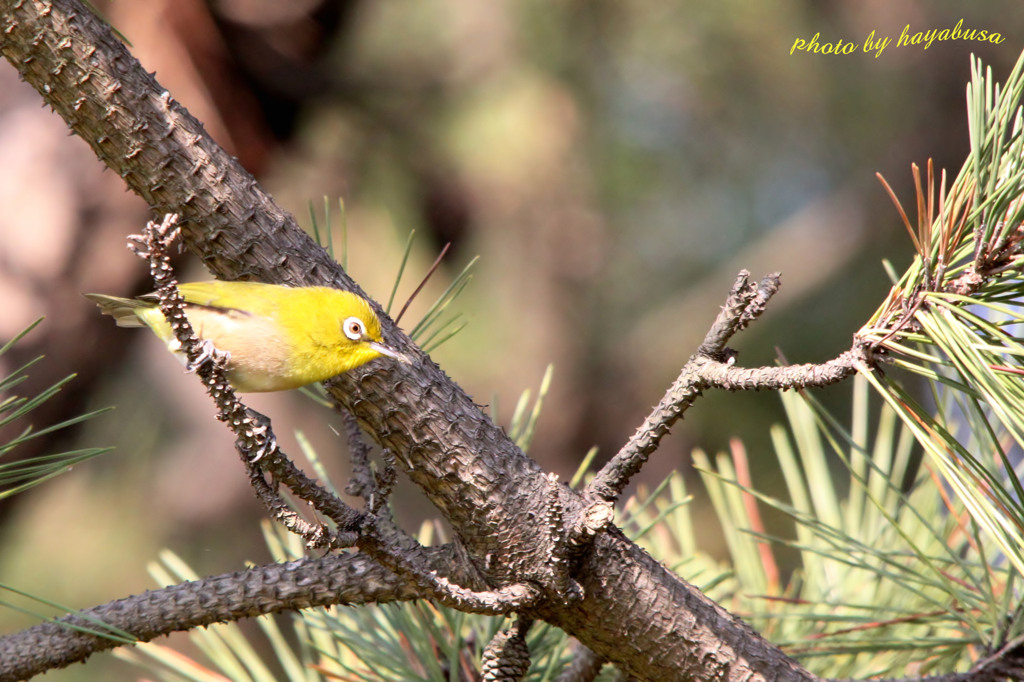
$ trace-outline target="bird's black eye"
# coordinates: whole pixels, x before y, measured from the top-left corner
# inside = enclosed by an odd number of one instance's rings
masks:
[[[345,336],[351,340],[356,341],[361,340],[365,334],[365,326],[361,319],[357,317],[349,317],[344,320],[342,327]]]

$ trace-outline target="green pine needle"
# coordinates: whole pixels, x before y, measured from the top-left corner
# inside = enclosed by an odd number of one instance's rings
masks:
[[[385,308],[385,312],[390,315],[397,292],[408,262],[415,236],[415,230],[410,230],[403,252],[403,255],[399,265],[392,290]]]
[[[529,450],[542,409],[544,400],[550,389],[554,369],[553,365],[549,364],[541,381],[532,409],[530,407],[531,390],[527,389],[522,392],[518,401],[507,431],[509,438],[514,441],[519,448],[525,452]]]
[[[24,491],[68,470],[75,465],[111,451],[111,448],[83,448],[65,452],[33,457],[0,464],[0,500]],[[26,370],[43,358],[39,357],[26,363],[6,376],[0,378],[0,394],[7,394],[0,403],[0,427],[9,426],[26,417],[61,390],[75,375],[68,376],[33,396],[18,396],[12,392],[27,379]],[[6,442],[0,444],[0,460],[9,455],[19,447],[30,441],[83,422],[107,412],[113,408],[103,408],[37,429],[30,425]],[[42,320],[37,320],[0,348],[0,356],[7,352]]]

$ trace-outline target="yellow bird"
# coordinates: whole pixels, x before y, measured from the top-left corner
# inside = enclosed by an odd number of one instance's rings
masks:
[[[185,312],[197,335],[229,355],[227,366],[229,382],[240,392],[260,392],[285,390],[328,379],[384,355],[406,362],[403,355],[383,344],[379,320],[367,301],[352,293],[324,287],[291,287],[253,282],[211,281],[181,284],[178,288],[186,303]],[[152,294],[134,300],[99,294],[84,294],[123,327],[148,327],[181,358],[180,347]]]

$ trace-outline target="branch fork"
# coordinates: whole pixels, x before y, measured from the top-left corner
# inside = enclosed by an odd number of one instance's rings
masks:
[[[675,423],[706,389],[716,388],[732,391],[769,389],[776,390],[798,389],[835,383],[853,374],[859,366],[873,366],[868,347],[859,341],[850,349],[826,363],[754,368],[743,368],[736,364],[737,352],[726,345],[732,337],[760,317],[781,285],[779,273],[768,274],[756,284],[751,282],[749,272],[743,269],[738,275],[722,308],[697,351],[685,364],[677,378],[645,421],[614,457],[600,470],[584,492],[588,507],[581,517],[596,516],[595,522],[581,524],[574,531],[574,541],[582,546],[599,530],[612,525],[606,509],[615,503],[630,480],[642,467]]]

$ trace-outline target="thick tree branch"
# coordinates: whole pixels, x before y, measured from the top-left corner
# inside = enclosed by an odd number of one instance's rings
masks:
[[[36,626],[16,634],[0,638],[0,682],[10,682],[25,679],[44,670],[63,667],[85,659],[94,652],[110,649],[121,644],[117,640],[73,630],[67,624],[97,630],[96,619],[114,628],[128,632],[140,641],[147,641],[173,632],[265,614],[318,606],[405,601],[425,597],[423,592],[362,553],[349,553],[264,566],[180,584],[111,602],[53,622]],[[450,550],[434,552],[439,566],[451,559]]]

